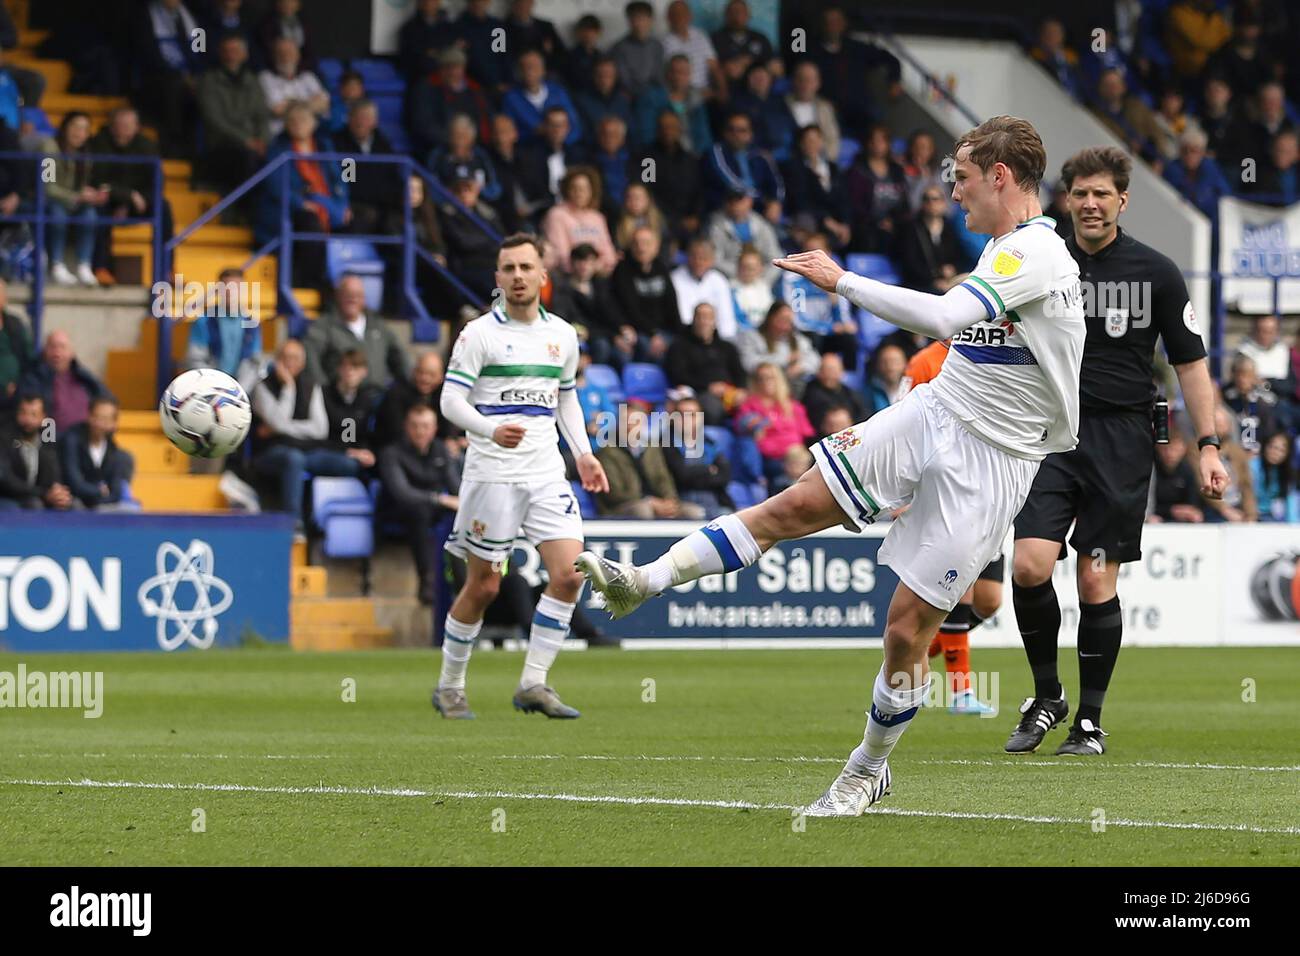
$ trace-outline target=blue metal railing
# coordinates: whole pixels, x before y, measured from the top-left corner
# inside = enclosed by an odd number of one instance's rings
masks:
[[[401,155],[367,155],[333,152],[298,153],[286,152],[272,160],[169,241],[165,247],[170,253],[250,192],[276,175],[282,176],[278,234],[255,250],[241,268],[246,269],[262,257],[278,252],[277,314],[287,316],[291,335],[300,336],[307,320],[292,290],[293,251],[295,242],[362,241],[380,245],[402,245],[401,284],[403,300],[412,319],[412,336],[415,341],[436,341],[439,328],[422,301],[415,284],[417,255],[469,302],[479,307],[485,300],[482,294],[468,287],[461,279],[415,242],[415,223],[406,190],[411,175],[419,176],[438,198],[454,205],[496,242],[502,238],[489,224],[464,206],[429,171],[409,157]],[[345,160],[400,166],[403,177],[403,223],[401,235],[295,231],[291,220],[289,179],[292,163],[299,160],[340,163]],[[171,318],[159,322],[159,382],[166,381],[170,360]]]
[[[74,159],[107,165],[124,164],[144,164],[153,166],[151,215],[96,220],[93,229],[108,228],[121,225],[148,224],[152,227],[153,266],[152,279],[156,284],[163,275],[162,203],[163,197],[162,160],[155,156],[122,156],[110,154],[76,153]],[[9,216],[0,215],[0,223],[32,223],[35,249],[35,262],[28,313],[31,321],[34,342],[40,342],[45,290],[45,228],[50,219],[43,175],[35,175],[34,203],[30,212],[16,212]],[[14,160],[38,164],[58,154],[0,151],[0,161]],[[79,225],[74,221],[68,220],[69,228]]]

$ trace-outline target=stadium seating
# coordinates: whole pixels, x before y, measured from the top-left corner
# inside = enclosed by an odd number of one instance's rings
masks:
[[[627,398],[646,402],[654,406],[660,405],[665,401],[668,384],[666,375],[659,366],[647,363],[631,362],[624,367],[622,382]]]
[[[331,558],[368,558],[374,550],[374,508],[369,492],[359,478],[315,477],[312,481],[313,522],[323,533],[322,549],[325,556]]]
[[[586,370],[585,375],[588,382],[591,386],[603,390],[613,402],[618,403],[625,401],[626,397],[622,380],[617,371],[611,366],[599,364],[592,364]]]
[[[373,243],[352,239],[339,239],[326,244],[326,270],[331,285],[335,285],[345,273],[352,273],[361,277],[365,293],[367,310],[380,310],[383,298],[385,266]]]

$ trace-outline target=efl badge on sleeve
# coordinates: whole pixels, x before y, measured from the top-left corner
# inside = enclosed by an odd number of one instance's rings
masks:
[[[1017,274],[1023,263],[1025,256],[1020,250],[1013,248],[1007,248],[1000,251],[994,259],[992,269],[998,276],[1011,277]]]
[[[1122,337],[1128,329],[1129,323],[1129,314],[1127,309],[1108,308],[1106,312],[1105,325],[1105,331],[1112,338]]]

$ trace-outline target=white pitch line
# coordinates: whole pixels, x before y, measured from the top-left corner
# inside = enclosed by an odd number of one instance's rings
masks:
[[[300,795],[304,794],[472,799],[502,799],[638,806],[671,806],[727,809],[796,811],[802,808],[795,805],[700,799],[496,791],[436,791],[403,788],[324,786],[268,786],[256,785],[125,781],[0,779],[0,785],[18,786],[230,792]],[[867,812],[872,815],[1016,822],[1057,825],[1092,826],[1092,819],[879,807]],[[1300,827],[1266,827],[1247,824],[1222,824],[1122,819],[1107,819],[1107,826],[1134,828],[1300,835]]]
[[[914,762],[925,765],[979,766],[1002,767],[1071,767],[1083,765],[1094,767],[1198,770],[1221,770],[1290,773],[1300,772],[1300,765],[1264,766],[1201,763],[1135,762],[1046,760],[1009,758],[1004,760],[941,759],[921,759]],[[791,763],[843,764],[845,757],[690,755],[623,755],[503,754],[493,758],[504,760],[552,760],[654,762]]]

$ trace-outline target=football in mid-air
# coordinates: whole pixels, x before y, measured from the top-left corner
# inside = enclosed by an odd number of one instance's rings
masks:
[[[233,453],[248,435],[251,422],[251,408],[248,396],[235,379],[220,370],[205,368],[186,371],[174,379],[163,394],[159,407],[162,429],[170,441],[188,455],[203,458],[217,458]]]

